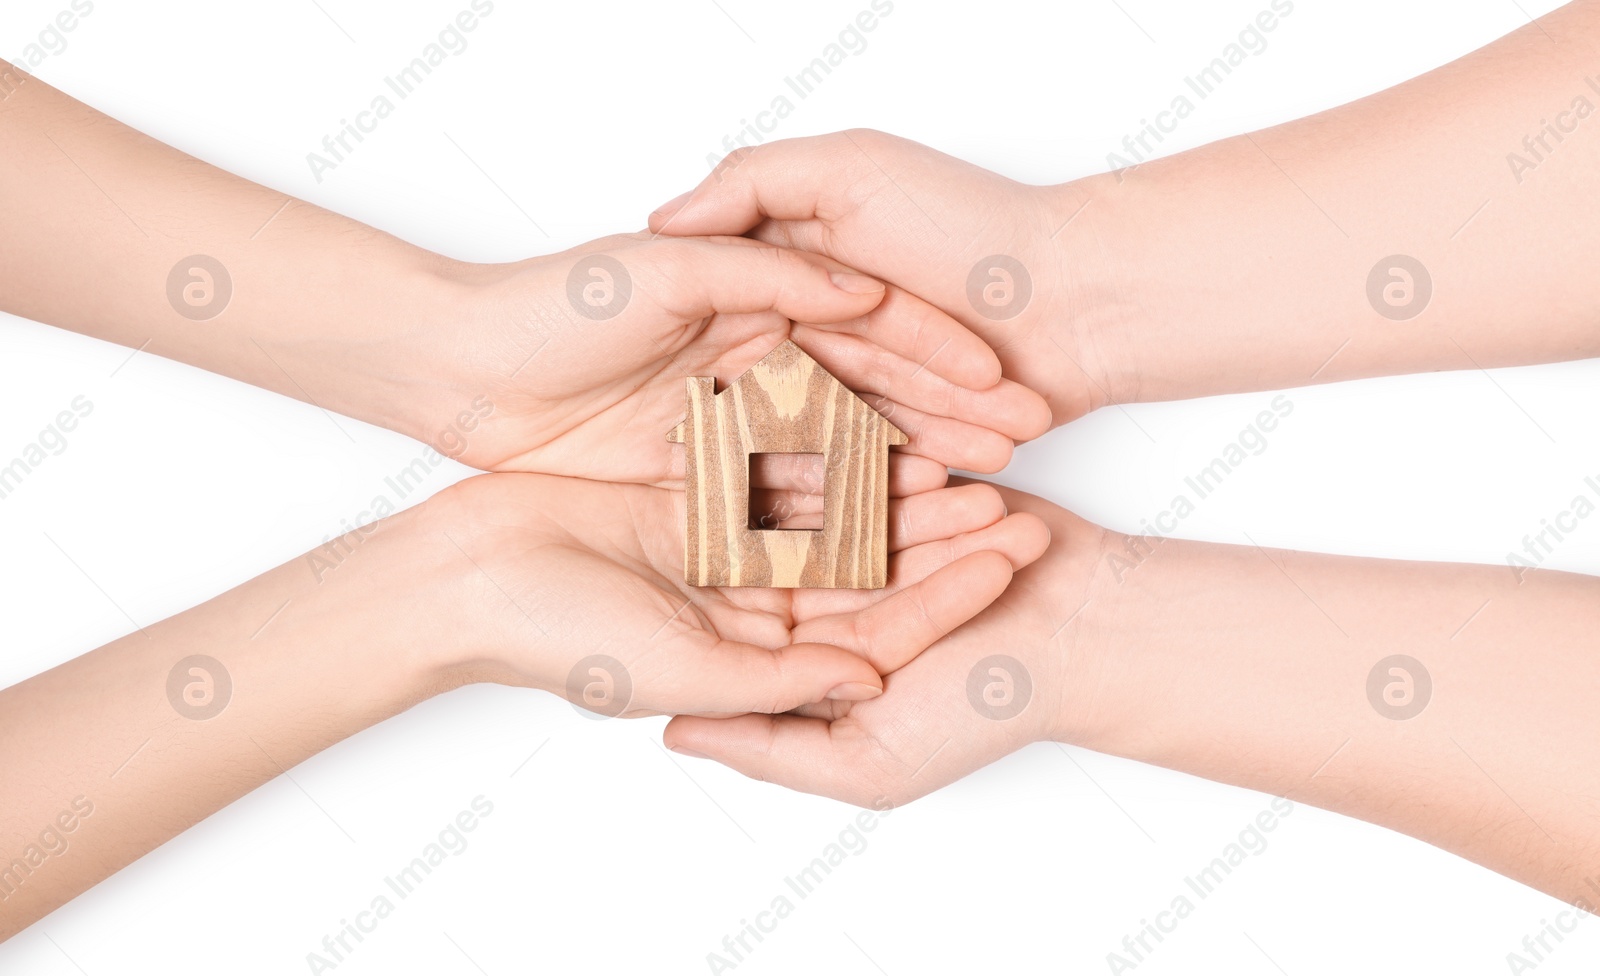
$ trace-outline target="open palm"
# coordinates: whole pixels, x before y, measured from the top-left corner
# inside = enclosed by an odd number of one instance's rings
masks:
[[[910,802],[1034,741],[1059,738],[1067,724],[1086,721],[1085,705],[1094,701],[1092,675],[1067,675],[1073,643],[1086,618],[1098,615],[1096,589],[1110,585],[1102,568],[1105,531],[1042,499],[1007,489],[1001,493],[1009,508],[1047,526],[1054,539],[1047,554],[1019,572],[1004,594],[964,626],[936,642],[909,662],[873,658],[885,677],[883,694],[869,700],[812,702],[785,715],[752,715],[713,719],[692,716],[673,719],[664,736],[675,751],[716,759],[755,778],[867,806]]]
[[[1004,590],[1015,569],[1037,559],[1049,542],[1045,525],[1032,515],[1006,515],[998,493],[982,484],[938,490],[891,502],[889,586],[877,591],[691,587],[683,583],[683,493],[652,486],[607,484],[532,474],[490,474],[457,485],[448,499],[451,539],[478,578],[474,605],[463,610],[485,646],[482,678],[553,690],[606,715],[673,713],[712,715],[782,711],[823,699],[863,700],[879,693],[879,666],[897,667],[986,606]]]
[[[903,291],[854,274],[826,259],[738,238],[679,240],[636,234],[603,239],[568,252],[497,268],[480,290],[472,328],[429,336],[444,374],[429,396],[452,405],[480,400],[485,414],[453,456],[486,470],[536,471],[617,482],[669,485],[682,481],[682,464],[664,437],[683,415],[685,378],[706,375],[728,382],[789,337],[909,435],[908,453],[928,459],[905,484],[924,489],[944,466],[996,471],[1009,459],[1014,440],[1038,435],[1048,423],[1048,412],[1038,395],[1000,377],[1000,365],[986,344],[950,317]]]

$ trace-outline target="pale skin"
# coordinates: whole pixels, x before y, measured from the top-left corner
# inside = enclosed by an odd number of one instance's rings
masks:
[[[154,140],[1,63],[0,128],[14,172],[0,184],[0,222],[39,230],[0,241],[4,310],[211,370],[416,437],[484,470],[529,470],[606,480],[670,485],[682,480],[682,455],[663,449],[661,439],[682,417],[684,377],[711,374],[726,383],[791,334],[832,373],[884,412],[911,438],[902,467],[905,488],[936,487],[947,465],[994,472],[1007,463],[1013,441],[1035,437],[1049,426],[1048,410],[1035,393],[1007,378],[986,343],[925,301],[819,257],[743,240],[652,240],[648,234],[618,235],[514,264],[476,265],[453,260],[227,173]],[[177,313],[167,291],[172,275],[204,300],[208,281],[188,271],[194,254],[220,260],[233,284],[231,299],[216,317],[198,323]],[[622,265],[632,294],[612,312],[569,297],[568,276],[605,288],[584,262],[599,254]],[[463,447],[440,438],[482,396],[496,408]]]
[[[1587,94],[1600,48],[1600,3],[1579,0],[1455,63],[1349,106],[1124,171],[1051,187],[1024,186],[905,140],[867,130],[775,143],[737,154],[700,186],[650,215],[660,234],[741,234],[825,254],[925,297],[992,343],[1007,373],[1045,396],[1059,425],[1102,405],[1284,387],[1383,374],[1549,362],[1600,355],[1600,279],[1591,268],[1600,237],[1600,135],[1580,127],[1527,169],[1507,157],[1532,158],[1526,140]],[[665,735],[672,748],[721,760],[759,778],[865,804],[918,797],[1030,741],[1065,741],[1293,798],[1393,827],[1592,910],[1600,905],[1586,879],[1600,876],[1600,745],[1592,734],[1593,692],[1600,675],[1600,580],[1563,573],[1356,559],[1166,540],[1153,548],[1091,525],[1040,499],[1007,492],[1009,508],[1038,514],[1053,530],[1052,549],[976,620],[885,678],[885,694],[867,703],[810,705],[793,715],[674,719]],[[967,702],[968,672],[999,647],[1019,658],[1034,682],[1032,703],[1015,719],[987,719]],[[1417,717],[1384,716],[1367,698],[1368,673],[1386,656],[1414,656],[1432,674],[1432,699]],[[1418,257],[1432,278],[1432,300],[1410,320],[1383,315],[1367,296],[1371,270],[1395,253]],[[968,298],[969,272],[993,254],[1016,258],[1032,277],[1033,301],[1017,315],[998,319]]]
[[[536,550],[603,579],[640,628],[667,618],[680,646],[709,658],[689,681],[648,651],[628,660],[641,710],[688,713],[669,724],[667,743],[783,784],[866,803],[913,799],[1033,740],[1067,741],[1293,797],[1401,829],[1569,899],[1600,860],[1591,799],[1599,749],[1586,731],[1600,601],[1595,581],[1565,574],[1371,561],[1165,541],[1119,580],[1106,558],[1130,543],[1041,500],[1005,492],[1006,518],[983,486],[897,501],[929,505],[935,536],[903,535],[896,545],[896,587],[861,604],[674,592],[670,567],[627,545],[628,525],[579,538],[540,510],[590,504],[593,484],[497,473],[387,522],[321,582],[293,563],[197,609],[8,690],[1,715],[33,714],[0,778],[38,796],[4,819],[0,840],[25,843],[81,793],[97,802],[70,859],[47,863],[4,924],[23,924],[287,766],[419,699],[472,679],[557,688],[588,647],[544,644],[527,607],[575,604],[516,556]],[[900,494],[943,483],[945,462],[991,471],[1010,445],[1048,425],[1016,380],[1043,395],[1057,424],[1102,405],[1428,369],[1535,362],[1597,354],[1595,281],[1579,263],[1595,241],[1594,149],[1574,140],[1508,191],[1504,154],[1581,88],[1582,53],[1597,31],[1594,3],[1577,3],[1506,40],[1457,64],[1345,109],[1127,172],[1053,188],[1024,187],[903,141],[871,133],[766,146],[651,223],[662,234],[743,234],[816,252],[892,283],[882,292],[821,292],[826,269],[719,239],[702,296],[653,302],[638,327],[676,352],[723,321],[775,337],[795,318],[852,339],[867,331],[890,352],[824,362],[853,385],[958,426],[924,425],[896,476]],[[560,307],[577,251],[546,263],[468,269],[298,203],[242,244],[283,198],[202,167],[177,190],[146,191],[168,167],[201,167],[38,86],[30,116],[15,93],[0,108],[0,123],[112,135],[65,148],[120,206],[44,164],[30,194],[0,194],[7,219],[65,225],[49,260],[11,242],[7,309],[173,356],[431,440],[495,378],[507,410],[468,450],[471,463],[638,482],[625,508],[658,515],[672,506],[673,460],[603,450],[633,408],[620,373],[585,388],[599,404],[568,414],[569,391],[515,378],[514,360],[560,338]],[[210,253],[260,288],[235,296],[238,328],[204,340],[168,312],[158,285],[181,256]],[[204,724],[180,716],[164,696],[165,671],[183,655],[246,646],[233,673],[239,698]],[[1367,305],[1365,281],[1375,261],[1392,253],[1416,254],[1431,271],[1435,295],[1423,315],[1400,328]],[[1397,650],[1426,662],[1437,688],[1428,709],[1406,722],[1381,717],[1365,698],[1368,669]],[[1029,706],[1007,721],[980,716],[966,698],[969,672],[999,646],[1023,661],[1034,683]],[[1035,302],[1014,319],[988,319],[967,301],[969,270],[993,253],[1017,257],[1033,278]],[[649,285],[689,254],[636,238],[603,243]],[[60,700],[88,702],[102,728],[65,745],[46,736]],[[925,370],[966,389],[917,387],[922,322],[953,337]],[[795,285],[751,296],[751,259]],[[440,380],[408,359],[441,369],[486,335],[462,375]],[[485,627],[460,635],[452,617],[462,600],[483,609]],[[432,327],[465,307],[484,311],[462,335]],[[367,635],[408,652],[364,667]],[[1008,380],[959,332],[960,323],[994,348]],[[143,243],[138,218],[156,223],[180,245]],[[1441,94],[1482,111],[1430,115]],[[709,345],[703,363],[756,349]],[[292,604],[252,641],[249,635],[289,596]],[[219,207],[186,206],[195,185]],[[628,367],[651,377],[667,367],[647,359]],[[106,287],[79,288],[85,263]],[[696,611],[668,619],[679,595]]]
[[[1387,91],[1325,113],[1125,170],[1052,186],[1027,186],[897,137],[867,130],[778,142],[735,153],[700,186],[650,215],[650,228],[664,234],[739,233],[823,253],[912,291],[964,322],[996,348],[1007,374],[1047,397],[1058,425],[1104,404],[1176,399],[1408,372],[1529,364],[1600,355],[1600,281],[1589,258],[1600,246],[1600,202],[1593,176],[1600,164],[1600,96],[1584,79],[1599,73],[1600,3],[1579,0],[1469,56]],[[1375,312],[1366,285],[1373,266],[1394,253],[1415,256],[1431,271],[1432,299],[1420,316],[1400,324]],[[1034,299],[1018,316],[997,320],[970,304],[967,287],[971,269],[990,255],[1010,255],[1030,271]],[[1507,157],[1583,94],[1597,111],[1518,183]]]
[[[29,231],[0,241],[0,308],[195,365],[410,434],[492,474],[473,479],[182,613],[0,692],[0,852],[0,939],[8,937],[114,871],[312,754],[428,697],[469,682],[492,681],[546,690],[623,715],[730,715],[881,694],[881,672],[892,670],[989,603],[1049,542],[1042,521],[1007,511],[989,486],[945,487],[949,463],[993,471],[1006,463],[1014,441],[1045,430],[1049,412],[1039,395],[1002,376],[985,342],[924,301],[826,259],[739,238],[686,241],[623,234],[551,256],[493,267],[456,262],[225,173],[163,145],[0,63],[0,136],[7,148],[0,223]],[[686,377],[711,374],[726,382],[791,334],[912,438],[890,461],[890,585],[881,591],[723,590],[683,585],[682,453],[665,436],[682,417]],[[807,525],[820,511],[809,472],[769,463],[755,470],[756,498],[784,528]],[[630,297],[613,311],[605,291],[572,297],[568,282],[576,265],[601,253],[625,271]],[[206,321],[181,314],[183,295],[206,302],[217,282],[191,274],[194,254],[219,259],[233,284],[232,300]],[[74,826],[69,856],[50,857],[51,837],[79,797],[93,810]],[[193,706],[225,684],[232,687],[218,715],[197,715]],[[179,665],[195,654],[220,662],[218,674]],[[173,272],[187,291],[168,299]]]
[[[1034,515],[1006,514],[997,491],[981,484],[928,492],[891,502],[891,583],[881,592],[689,588],[682,581],[681,491],[510,472],[468,479],[422,504],[344,538],[339,562],[329,570],[298,559],[203,604],[0,692],[0,782],[7,784],[0,812],[0,848],[16,858],[80,795],[94,805],[72,834],[69,855],[44,859],[18,884],[7,878],[0,906],[0,938],[8,937],[144,853],[322,749],[432,696],[471,682],[491,681],[566,694],[618,717],[671,713],[726,715],[880,694],[880,671],[892,671],[994,599],[1048,544],[1048,531]],[[206,655],[223,667],[232,691],[221,713],[203,718],[169,692],[168,674],[190,655]],[[589,662],[602,654],[618,664]]]

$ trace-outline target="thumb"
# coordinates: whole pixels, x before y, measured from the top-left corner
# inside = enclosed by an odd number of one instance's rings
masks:
[[[870,787],[860,790],[868,781],[861,768],[873,752],[869,738],[833,736],[830,724],[822,719],[787,715],[750,715],[725,718],[678,716],[669,722],[662,737],[667,748],[680,754],[717,761],[751,778],[806,792],[865,805],[870,803]]]
[[[661,206],[648,217],[651,232],[675,236],[746,233],[765,218],[795,221],[811,220],[828,208],[821,204],[837,188],[851,186],[860,176],[869,176],[871,165],[847,132],[790,140],[737,149],[724,158],[698,187]]]
[[[703,643],[681,654],[680,666],[658,696],[665,711],[702,715],[735,715],[754,712],[778,713],[825,700],[862,701],[877,697],[882,691],[882,680],[871,664],[846,649],[825,644],[804,642],[773,649],[705,635]]]
[[[616,256],[626,264],[634,253],[643,265],[637,278],[654,304],[684,321],[704,318],[716,313],[756,313],[774,311],[788,319],[828,323],[847,321],[867,314],[883,300],[886,290],[882,281],[844,269],[832,269],[820,258],[757,242],[689,239],[652,241],[635,250],[618,251]]]

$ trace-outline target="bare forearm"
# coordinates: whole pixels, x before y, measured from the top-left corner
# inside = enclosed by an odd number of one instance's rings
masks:
[[[1065,737],[1089,747],[1300,800],[1401,830],[1571,901],[1600,862],[1600,745],[1589,732],[1600,673],[1600,581],[1583,576],[1496,567],[1393,562],[1173,541],[1111,546],[1085,618]]]
[[[1536,363],[1600,355],[1600,278],[1592,274],[1592,256],[1600,240],[1600,4],[1579,0],[1454,63],[1382,93],[1315,116],[1063,187],[1062,208],[1083,214],[1061,235],[1077,332],[1114,400],[1161,400],[1406,372]]]
[[[7,175],[0,183],[0,222],[12,231],[0,239],[0,306],[6,311],[195,365],[368,420],[404,427],[383,405],[404,398],[409,378],[393,365],[406,331],[449,318],[454,264],[381,232],[232,175],[167,146],[0,62],[6,96],[0,100],[0,141],[6,145]]]
[[[447,686],[453,681],[437,664],[451,640],[451,622],[427,613],[425,596],[441,579],[422,586],[426,549],[408,527],[408,511],[313,564],[297,559],[211,601],[0,692],[0,785],[0,940],[8,937],[130,862],[311,755]]]

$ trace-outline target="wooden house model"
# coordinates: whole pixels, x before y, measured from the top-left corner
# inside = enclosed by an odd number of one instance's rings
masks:
[[[908,437],[791,341],[786,340],[718,394],[712,377],[687,378],[687,418],[666,436],[685,445],[687,518],[685,576],[688,584],[704,586],[882,588],[887,580],[888,459],[890,445],[906,445]],[[817,454],[823,482],[824,519],[822,529],[780,529],[751,524],[749,500],[752,454]]]

